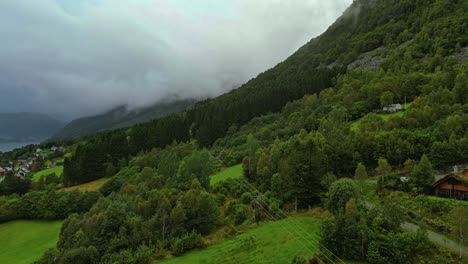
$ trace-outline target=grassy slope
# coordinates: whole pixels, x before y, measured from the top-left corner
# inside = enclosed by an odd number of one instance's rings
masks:
[[[46,175],[54,173],[58,176],[59,176],[62,174],[63,170],[63,166],[57,166],[57,167],[46,169],[38,172],[34,174],[32,178],[34,182],[35,181],[38,181],[42,175]]]
[[[211,176],[211,185],[213,185],[219,182],[226,180],[230,178],[236,178],[241,177],[243,173],[242,164],[240,164],[227,168],[224,170],[218,173]]]
[[[55,247],[59,234],[62,223],[61,221],[54,221],[50,222],[46,221],[15,221],[11,222],[0,224],[0,263],[16,264],[31,263],[40,258],[47,249]]]
[[[304,247],[304,242],[295,235],[291,234],[291,230],[298,230],[302,234],[306,233],[309,234],[308,241],[310,241],[309,247],[315,254],[318,243],[311,236],[319,237],[320,231],[321,219],[303,216],[295,216],[275,222],[270,222],[264,223],[259,226],[231,239],[223,241],[217,244],[201,250],[197,250],[183,256],[164,261],[162,263],[172,264],[193,263],[290,263],[293,257],[297,255],[308,256],[312,255]],[[249,243],[245,241],[253,241]]]
[[[468,201],[462,200],[456,200],[448,198],[433,196],[428,196],[428,199],[431,200],[438,201],[449,202],[455,205],[459,204],[463,206],[468,206]]]
[[[388,114],[384,113],[380,114],[376,114],[384,120],[384,121],[388,121],[391,117],[401,117],[406,113],[403,111],[399,111],[401,112],[397,112]],[[359,128],[362,118],[360,118],[352,123],[351,126],[351,130],[353,131]],[[409,108],[411,106],[412,102],[405,104],[404,106],[403,104],[403,109],[405,110]]]
[[[378,116],[382,118],[385,121],[389,120],[392,117],[402,117],[404,114],[404,112],[395,112],[397,113],[385,114],[378,114]],[[351,130],[353,130],[353,131],[359,128],[362,119],[359,119],[355,121],[351,124]]]
[[[107,178],[102,178],[97,180],[83,184],[65,188],[61,189],[64,191],[69,191],[78,190],[83,192],[88,191],[95,191],[102,187],[109,179]]]

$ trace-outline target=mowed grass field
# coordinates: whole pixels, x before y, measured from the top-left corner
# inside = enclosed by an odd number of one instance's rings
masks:
[[[239,164],[225,169],[218,173],[211,176],[210,179],[210,185],[214,185],[219,182],[232,178],[238,178],[242,176],[243,172],[242,164]]]
[[[57,242],[62,224],[62,221],[14,221],[0,224],[0,263],[11,264],[29,264],[39,259],[45,251],[50,248],[54,248]]]
[[[157,263],[172,264],[221,263],[250,263],[254,264],[261,263],[290,263],[294,256],[310,256],[314,253],[318,252],[318,244],[317,240],[320,235],[321,220],[317,218],[302,216],[295,216],[275,222],[272,221],[261,224],[257,227],[249,230],[242,234],[204,249],[194,251],[182,256],[167,260],[162,261]],[[307,243],[298,237],[295,232],[299,233],[309,242]]]
[[[61,189],[64,191],[69,191],[78,190],[83,192],[90,191],[95,191],[102,187],[109,179],[107,178],[102,178],[97,180],[83,184],[65,188]]]
[[[57,166],[57,167],[46,169],[38,172],[33,175],[32,180],[34,181],[38,181],[42,175],[48,175],[54,173],[55,173],[56,176],[60,176],[63,172],[63,166]]]

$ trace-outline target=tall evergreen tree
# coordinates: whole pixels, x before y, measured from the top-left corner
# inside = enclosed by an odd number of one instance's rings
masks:
[[[356,168],[354,177],[356,181],[358,181],[360,185],[361,193],[363,190],[363,186],[368,178],[368,174],[367,173],[366,168],[362,163],[358,163],[357,168]]]
[[[428,192],[430,189],[431,185],[434,181],[435,179],[433,171],[432,165],[428,157],[424,154],[421,158],[421,159],[418,163],[414,168],[412,174],[412,181],[419,186],[423,192]]]

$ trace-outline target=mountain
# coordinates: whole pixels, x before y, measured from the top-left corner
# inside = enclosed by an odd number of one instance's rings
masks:
[[[117,165],[119,161],[156,147],[161,148],[173,143],[194,140],[203,147],[210,147],[227,134],[235,131],[254,118],[269,113],[279,112],[289,102],[299,99],[308,94],[316,94],[321,97],[338,93],[347,97],[334,102],[345,107],[348,115],[355,119],[380,108],[383,93],[392,101],[400,103],[434,91],[434,98],[449,100],[466,98],[464,76],[456,77],[461,84],[454,88],[455,79],[462,64],[468,41],[466,11],[468,7],[465,1],[426,0],[410,1],[359,0],[353,2],[346,12],[321,35],[311,40],[284,61],[257,76],[240,87],[220,96],[197,103],[189,110],[183,113],[170,115],[147,123],[137,125],[125,130],[116,130],[98,134],[81,145],[65,167],[64,175],[78,181],[87,181],[105,176],[104,164],[111,162]],[[314,116],[301,117],[310,122],[308,130],[315,128],[317,124],[310,120],[329,112],[333,106],[323,105]],[[446,106],[432,109],[433,113],[421,113],[427,120],[436,121],[433,117],[447,112]],[[361,71],[366,73],[352,84],[344,83],[343,78],[351,79]],[[455,95],[446,96],[453,88]],[[408,120],[415,127],[415,118]],[[371,76],[376,76],[373,84]],[[272,131],[262,131],[267,135]]]
[[[434,170],[468,161],[468,26],[468,1],[461,0],[355,0],[347,12],[322,35],[307,44],[285,61],[227,94],[198,103],[189,110],[128,128],[102,132],[79,141],[71,148],[74,154],[64,159],[63,185],[70,186],[106,177],[107,182],[96,192],[53,192],[51,188],[14,197],[0,205],[0,219],[65,219],[56,250],[48,250],[38,263],[152,263],[159,260],[186,263],[193,254],[179,255],[214,244],[201,254],[205,263],[234,262],[265,262],[265,252],[271,252],[268,257],[276,263],[331,263],[351,260],[366,263],[463,263],[460,246],[460,257],[441,247],[449,245],[452,231],[466,226],[467,207],[453,200],[431,198]],[[297,210],[310,213],[303,217],[316,220],[320,228],[298,228],[297,222],[282,225],[285,235],[247,236],[243,228],[291,221],[286,217]],[[212,185],[212,173],[232,164],[239,175],[227,175],[231,178]],[[403,222],[412,220],[423,227],[414,232],[401,227]],[[402,111],[390,113],[381,110],[392,104],[404,104]],[[270,240],[280,236],[290,236],[281,246],[273,246]],[[440,241],[439,231],[444,233],[445,245],[431,244],[430,239]],[[294,237],[313,247],[293,245]],[[229,242],[227,252],[220,248],[222,240]],[[368,173],[378,180],[366,181]],[[435,230],[428,236],[425,227]],[[459,242],[463,242],[463,235],[456,235]],[[280,259],[279,251],[289,255]],[[230,243],[239,238],[241,243]]]
[[[46,139],[55,133],[63,127],[64,123],[52,117],[45,114],[33,113],[0,113],[0,142],[15,142],[38,141]]]
[[[125,106],[119,106],[109,111],[99,115],[80,118],[72,121],[64,127],[64,128],[54,135],[52,139],[59,139],[74,138],[88,135],[107,130],[128,127],[138,123],[144,123],[173,113],[177,113],[185,110],[194,104],[195,100],[180,100],[168,103],[157,103],[151,106],[130,110]]]

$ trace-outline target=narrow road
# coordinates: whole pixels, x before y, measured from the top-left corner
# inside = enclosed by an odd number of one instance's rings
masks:
[[[460,249],[460,245],[462,254],[464,255],[468,255],[468,248],[438,234],[432,231],[427,230],[427,232],[429,240],[437,244],[453,250],[459,253]],[[416,225],[406,221],[401,224],[402,228],[409,231],[416,232],[419,227]],[[370,209],[372,209],[376,207],[370,203],[366,201],[366,207]]]

